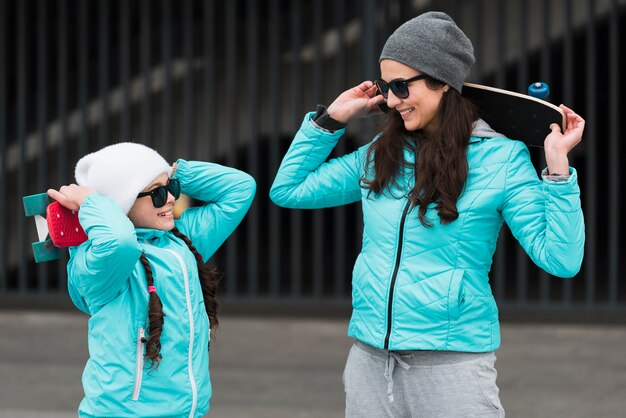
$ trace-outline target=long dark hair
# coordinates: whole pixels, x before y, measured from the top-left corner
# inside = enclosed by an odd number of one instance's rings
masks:
[[[401,169],[410,165],[404,158],[403,151],[407,146],[417,151],[414,166],[415,183],[407,198],[415,208],[419,205],[418,216],[421,223],[427,227],[433,226],[425,217],[429,204],[435,203],[441,223],[446,224],[458,218],[456,203],[462,191],[468,175],[467,149],[474,121],[478,118],[478,113],[474,105],[453,88],[443,94],[438,111],[439,128],[434,135],[427,138],[421,130],[413,132],[407,130],[398,111],[391,110],[384,122],[382,134],[368,149],[366,161],[367,170],[361,180],[363,187],[377,194],[393,187],[399,187],[398,178]],[[443,88],[445,84],[428,76],[425,80],[430,90],[438,90]],[[372,160],[374,164],[374,178],[368,178]]]
[[[196,259],[205,306],[211,329],[215,329],[218,325],[216,292],[219,284],[220,276],[216,269],[211,269],[202,259],[202,257],[189,238],[182,233],[175,227],[171,231],[174,235],[184,241]],[[146,344],[146,350],[145,357],[153,362],[153,368],[157,368],[162,357],[160,353],[161,347],[160,339],[164,322],[163,305],[156,291],[149,293],[148,314],[148,338]],[[145,270],[148,286],[154,286],[154,279],[152,269],[148,260],[144,253],[142,253],[140,260]]]

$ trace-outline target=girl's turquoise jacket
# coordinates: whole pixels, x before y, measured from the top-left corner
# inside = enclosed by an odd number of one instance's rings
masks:
[[[79,219],[89,238],[85,243],[70,249],[68,268],[69,293],[76,307],[90,315],[88,335],[89,358],[83,374],[84,398],[79,407],[79,417],[201,417],[208,411],[211,394],[208,353],[210,330],[198,276],[196,260],[186,244],[168,231],[135,228],[128,218],[111,199],[94,193],[86,198],[79,211]],[[215,164],[179,160],[174,177],[180,180],[181,192],[207,204],[186,209],[175,223],[177,228],[191,239],[205,261],[210,258],[241,221],[251,204],[255,190],[255,182],[250,176],[240,171]],[[148,295],[145,271],[139,260],[142,252],[146,254],[154,273],[154,283],[163,304],[164,322],[161,340],[162,359],[158,368],[151,371],[151,365],[144,361],[144,344],[141,339],[148,333],[147,312]]]
[[[584,247],[584,224],[575,169],[570,169],[571,176],[564,182],[540,180],[530,160],[528,150],[522,142],[500,137],[487,126],[486,133],[474,132],[469,140],[467,154],[469,173],[464,190],[457,203],[459,218],[447,225],[441,224],[433,204],[425,214],[434,226],[426,229],[419,221],[416,209],[409,206],[406,196],[413,182],[412,169],[408,169],[398,178],[405,189],[394,189],[378,196],[361,187],[360,180],[366,171],[365,160],[368,144],[348,155],[325,161],[345,131],[327,132],[311,122],[312,112],[306,118],[283,160],[270,192],[271,199],[279,206],[311,209],[337,206],[361,201],[364,225],[362,247],[353,269],[352,286],[353,310],[348,332],[350,336],[381,349],[400,350],[442,350],[472,352],[489,352],[500,346],[498,312],[488,279],[500,227],[504,221],[533,261],[549,273],[561,277],[572,277],[580,270]],[[415,155],[407,148],[404,159],[415,162]]]

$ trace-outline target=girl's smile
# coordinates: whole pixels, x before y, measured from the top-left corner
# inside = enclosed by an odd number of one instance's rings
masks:
[[[173,212],[175,200],[174,196],[168,191],[166,204],[162,207],[156,208],[151,199],[147,196],[141,197],[137,199],[128,214],[128,216],[133,223],[135,227],[142,228],[146,228],[162,230],[171,230],[174,226],[174,219]],[[166,185],[169,179],[166,173],[163,173],[154,180],[143,192],[148,192],[157,187]]]

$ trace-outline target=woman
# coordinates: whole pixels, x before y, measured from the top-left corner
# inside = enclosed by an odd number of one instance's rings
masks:
[[[308,114],[282,162],[270,193],[272,200],[280,206],[295,208],[321,208],[362,201],[364,225],[362,249],[353,270],[352,289],[353,309],[348,334],[357,340],[350,351],[344,373],[347,417],[501,417],[505,414],[498,397],[494,353],[500,344],[498,313],[488,279],[499,230],[504,221],[535,263],[555,276],[570,277],[579,272],[584,249],[584,225],[575,170],[569,167],[567,154],[581,139],[585,121],[563,105],[569,126],[564,134],[556,124],[544,142],[547,167],[539,180],[524,143],[503,137],[478,118],[475,107],[459,93],[474,61],[472,43],[447,14],[431,11],[406,22],[388,38],[380,56],[381,80],[367,81],[339,95],[327,110],[321,105],[316,113]],[[356,152],[325,162],[350,119],[374,111],[382,103],[390,108],[382,133]]]
[[[88,241],[70,249],[68,268],[68,289],[74,304],[89,315],[89,358],[83,374],[84,398],[79,407],[79,417],[201,417],[207,413],[212,392],[209,374],[209,348],[211,329],[217,327],[217,276],[205,263],[240,223],[251,204],[255,190],[255,181],[246,173],[212,163],[178,160],[172,167],[156,151],[137,143],[117,143],[85,156],[78,161],[75,172],[77,183],[48,191],[49,195],[71,210],[77,210],[80,223],[88,236]],[[174,203],[181,192],[206,204],[186,209],[178,220],[173,217]]]

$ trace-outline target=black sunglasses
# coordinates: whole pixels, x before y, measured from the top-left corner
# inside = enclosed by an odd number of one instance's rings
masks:
[[[164,206],[167,202],[168,196],[168,192],[172,194],[175,199],[178,199],[180,195],[180,184],[178,179],[170,179],[166,185],[159,186],[147,192],[142,192],[137,195],[137,198],[141,198],[146,196],[150,196],[153,204],[155,208],[159,208]]]
[[[406,99],[409,95],[408,84],[411,82],[416,81],[427,78],[428,76],[424,74],[421,74],[414,77],[407,79],[395,79],[389,82],[388,83],[380,79],[375,81],[376,86],[385,99],[387,99],[390,88],[394,95],[400,99]]]

